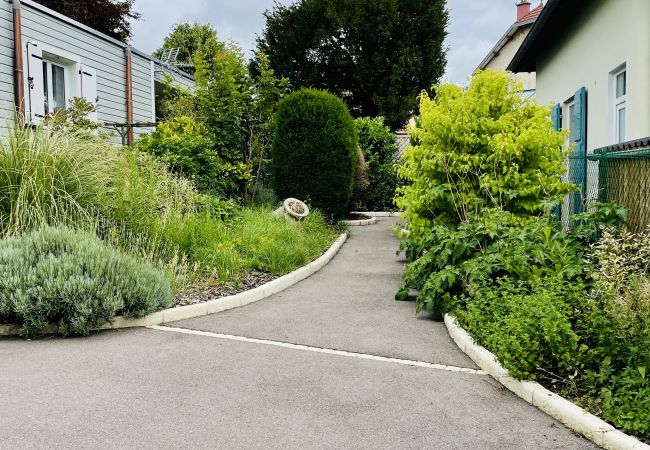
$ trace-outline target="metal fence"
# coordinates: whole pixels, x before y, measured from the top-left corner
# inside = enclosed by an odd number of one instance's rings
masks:
[[[646,138],[595,150],[592,154],[569,156],[566,180],[579,186],[579,192],[568,195],[561,207],[561,220],[569,228],[571,215],[584,211],[595,202],[609,202],[619,204],[626,207],[628,212],[627,227],[631,232],[640,232],[650,225],[650,138]]]

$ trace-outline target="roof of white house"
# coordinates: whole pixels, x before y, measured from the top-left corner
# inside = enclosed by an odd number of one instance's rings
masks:
[[[68,17],[64,15],[31,0],[21,0],[21,3],[44,13],[95,36],[122,48],[129,48],[131,52],[151,61],[171,74],[182,77],[187,80],[194,81],[193,76],[173,66],[163,62],[153,56],[134,48],[127,44]],[[5,0],[10,3],[12,0]]]

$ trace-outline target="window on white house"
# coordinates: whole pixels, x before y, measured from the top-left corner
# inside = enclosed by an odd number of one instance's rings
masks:
[[[611,75],[613,79],[614,105],[613,113],[614,125],[614,143],[626,142],[627,126],[627,83],[626,68],[624,67]]]
[[[66,108],[71,100],[76,97],[80,97],[97,106],[98,101],[97,90],[97,71],[93,68],[83,64],[81,58],[74,54],[39,42],[29,41],[26,46],[27,76],[25,80],[26,96],[26,111],[31,122],[35,124],[39,123],[50,114]],[[90,120],[97,121],[97,111],[88,114]]]
[[[45,60],[43,62],[43,81],[44,103],[44,110],[45,114],[50,114],[65,108],[67,103],[66,74],[66,69],[64,66]]]

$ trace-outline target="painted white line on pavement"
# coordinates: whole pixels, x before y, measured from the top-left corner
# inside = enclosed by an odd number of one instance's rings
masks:
[[[365,359],[425,368],[445,371],[478,375],[485,375],[485,371],[473,369],[426,362],[387,357],[325,348],[316,347],[271,340],[251,338],[189,329],[155,325],[147,327],[147,328],[160,331],[170,332],[222,339],[267,345],[306,351]]]

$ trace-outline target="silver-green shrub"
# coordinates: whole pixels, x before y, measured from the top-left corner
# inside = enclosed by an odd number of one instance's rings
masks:
[[[93,234],[62,228],[43,227],[24,235],[0,240],[0,322],[21,324],[22,335],[31,335],[54,325],[64,334],[87,334],[116,316],[139,317],[162,309],[169,305],[172,293],[168,278],[153,266],[121,253],[105,244]]]

